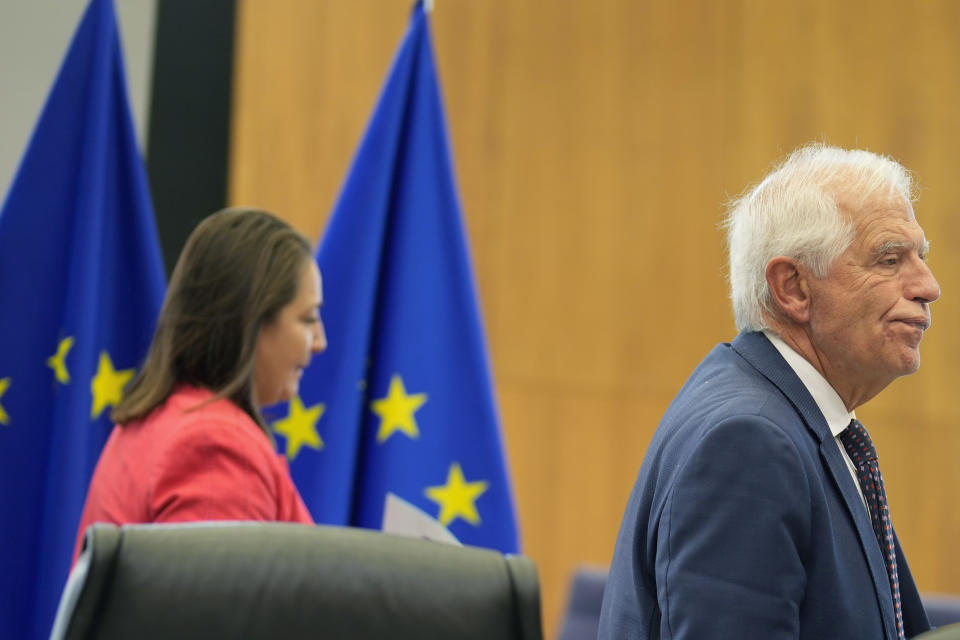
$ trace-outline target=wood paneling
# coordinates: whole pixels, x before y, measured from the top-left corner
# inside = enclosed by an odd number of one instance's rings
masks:
[[[956,150],[960,144],[960,4],[945,0],[908,4],[886,0],[770,2],[759,0],[599,1],[595,2],[438,0],[431,21],[521,520],[524,549],[540,566],[548,638],[558,629],[570,573],[578,563],[608,564],[627,495],[658,419],[690,371],[714,344],[735,334],[726,294],[723,239],[718,227],[725,200],[744,189],[791,149],[813,139],[892,154],[915,172],[923,189],[916,211],[933,245],[930,261],[946,294],[933,308],[934,326],[924,341],[922,371],[897,383],[859,412],[877,440],[895,521],[921,589],[960,592],[960,555],[955,544],[960,511],[943,509],[960,486],[958,406],[953,397],[960,359],[960,286],[960,229]],[[407,22],[408,0],[247,0],[240,2],[230,199],[275,210],[315,238],[320,234]]]

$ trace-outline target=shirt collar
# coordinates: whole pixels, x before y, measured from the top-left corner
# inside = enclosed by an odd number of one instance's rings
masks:
[[[829,383],[814,366],[778,336],[770,331],[764,329],[763,333],[782,356],[810,393],[824,417],[834,437],[838,436],[849,424],[851,420],[855,418],[855,413],[847,410],[841,398]]]

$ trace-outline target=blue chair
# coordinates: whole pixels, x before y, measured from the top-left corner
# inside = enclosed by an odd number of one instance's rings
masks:
[[[596,640],[604,589],[608,572],[607,568],[583,566],[577,569],[572,578],[568,602],[562,626],[558,640]],[[937,628],[960,623],[960,596],[944,594],[923,593],[922,600],[932,627]],[[935,637],[944,639],[951,637],[944,628],[942,634]],[[950,627],[950,631],[957,633],[959,628]]]
[[[922,598],[931,626],[935,628],[951,624],[960,623],[960,596],[956,595],[929,593],[923,593]]]
[[[608,570],[604,567],[589,567],[585,566],[577,569],[572,578],[568,602],[559,640],[596,640],[603,594],[607,578]]]

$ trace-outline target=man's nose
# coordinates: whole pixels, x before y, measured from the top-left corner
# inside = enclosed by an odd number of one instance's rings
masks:
[[[940,286],[927,262],[917,259],[917,266],[906,291],[908,298],[920,302],[927,303],[931,303],[939,298],[941,293]]]

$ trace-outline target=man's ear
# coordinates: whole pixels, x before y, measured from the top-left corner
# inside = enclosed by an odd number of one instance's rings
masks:
[[[801,272],[796,260],[783,256],[779,256],[770,260],[767,265],[765,274],[767,283],[772,297],[778,307],[780,312],[795,323],[805,323],[809,321],[810,307],[810,293],[806,274]]]

